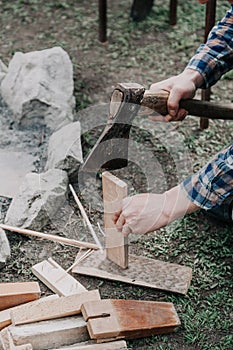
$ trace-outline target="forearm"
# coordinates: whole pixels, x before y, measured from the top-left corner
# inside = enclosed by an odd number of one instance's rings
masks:
[[[194,55],[187,66],[187,67],[197,71],[203,76],[204,82],[201,88],[207,88],[214,84],[219,80],[222,75],[233,68],[233,39],[232,41],[233,33],[233,7],[229,10],[223,20],[218,23],[212,30],[209,35],[206,44],[202,44],[197,51],[196,55]]]
[[[195,211],[201,208],[189,199],[186,193],[180,185],[178,185],[165,192],[166,199],[165,202],[163,213],[165,220],[166,225],[181,217],[182,217],[187,214]]]
[[[233,194],[233,144],[228,147],[219,153],[205,166],[198,172],[185,180],[181,183],[181,187],[186,194],[189,200],[201,208],[206,209],[210,209],[220,205],[230,194]]]

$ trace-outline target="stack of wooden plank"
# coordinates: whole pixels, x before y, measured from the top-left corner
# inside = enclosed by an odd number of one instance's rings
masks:
[[[127,187],[125,183],[106,171],[103,175],[104,214],[105,228],[105,250],[88,245],[89,251],[80,254],[73,265],[66,271],[51,258],[33,266],[32,270],[36,277],[50,289],[54,294],[40,299],[41,294],[38,282],[6,283],[0,283],[0,350],[45,350],[49,349],[72,350],[119,350],[128,349],[124,340],[171,332],[181,325],[173,303],[134,300],[110,299],[101,300],[99,290],[88,291],[79,281],[69,274],[68,270],[79,274],[92,275],[103,278],[179,293],[186,294],[192,277],[192,270],[188,267],[147,258],[128,254],[128,243],[126,238],[118,232],[113,222],[114,213],[119,210],[121,201],[127,195]],[[39,237],[45,237],[40,232]],[[16,232],[21,232],[18,228]]]
[[[33,266],[33,271],[55,294],[40,298],[41,294],[38,282],[4,283],[0,283],[0,350],[43,350],[47,349],[80,350],[114,350],[127,349],[125,339],[137,338],[154,334],[160,334],[173,331],[180,323],[173,304],[144,301],[113,299],[102,300],[98,290],[89,291],[79,282],[65,271],[51,259]]]

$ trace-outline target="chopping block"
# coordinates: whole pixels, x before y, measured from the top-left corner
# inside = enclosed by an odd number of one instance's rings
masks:
[[[85,302],[81,307],[81,311],[85,321],[87,322],[87,326],[90,337],[98,342],[103,342],[111,340],[124,339],[133,339],[153,335],[169,333],[175,330],[180,325],[180,321],[173,304],[168,302],[160,302],[117,299],[102,299],[104,300]]]

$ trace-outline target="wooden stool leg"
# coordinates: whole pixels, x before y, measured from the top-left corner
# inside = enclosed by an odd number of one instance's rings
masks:
[[[170,4],[169,21],[170,25],[176,25],[177,21],[177,8],[178,0],[170,0]]]
[[[216,0],[210,0],[206,5],[206,9],[205,28],[205,35],[204,40],[206,43],[208,35],[208,34],[215,24],[216,10]],[[206,90],[203,90],[202,93],[202,100],[209,101],[210,101],[211,92],[210,88]],[[207,129],[209,125],[209,120],[205,118],[201,118],[200,121],[200,127],[203,131],[203,129]]]
[[[106,42],[107,40],[107,4],[107,0],[99,0],[99,41],[102,42]]]

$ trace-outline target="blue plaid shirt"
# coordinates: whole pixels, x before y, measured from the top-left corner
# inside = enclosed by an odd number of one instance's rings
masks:
[[[188,198],[198,206],[205,209],[209,209],[219,205],[231,194],[233,194],[233,143],[224,150],[220,152],[204,167],[197,173],[191,176],[181,183],[181,186],[187,194]],[[207,88],[216,83],[222,75],[233,68],[233,5],[225,16],[212,30],[208,37],[207,43],[200,46],[196,54],[190,61],[187,67],[198,71],[204,78],[205,84],[201,87]]]

